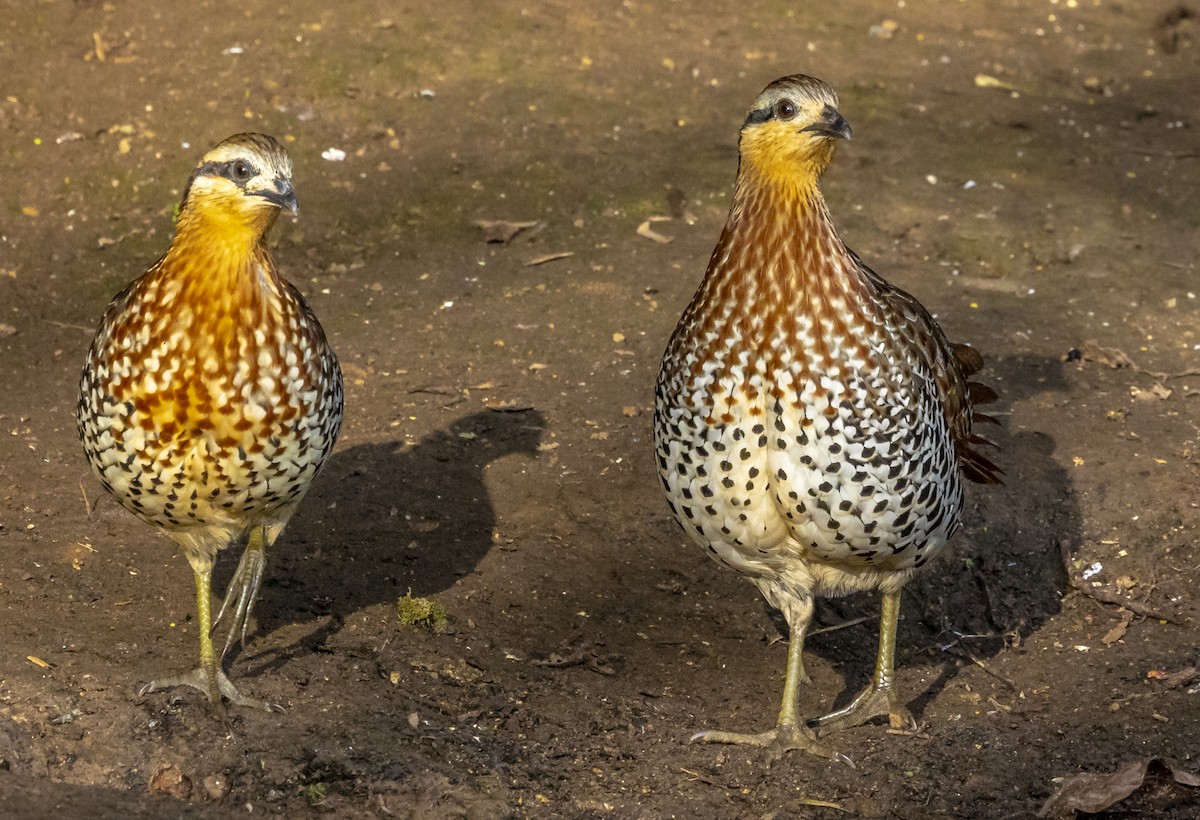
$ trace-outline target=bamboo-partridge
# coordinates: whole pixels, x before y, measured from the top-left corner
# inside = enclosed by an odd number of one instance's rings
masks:
[[[274,705],[241,695],[224,674],[220,662],[236,635],[244,642],[247,622],[261,583],[267,554],[333,447],[342,419],[343,395],[340,367],[319,322],[297,289],[278,274],[264,239],[282,209],[296,212],[291,160],[277,140],[263,134],[240,134],[224,140],[203,157],[186,185],[171,247],[161,259],[114,298],[99,327],[82,371],[77,419],[84,450],[101,483],[121,505],[177,542],[194,570],[201,666],[187,675],[154,679],[142,692],[185,684],[204,691],[217,715],[224,715],[222,696],[237,705],[273,709]],[[246,545],[215,622],[210,617],[210,576],[218,551],[244,539]],[[211,633],[228,614],[229,633],[221,655],[215,654]]]
[[[840,758],[815,736],[887,714],[895,726],[912,722],[893,685],[893,659],[901,589],[914,573],[937,555],[959,526],[963,505],[962,476],[985,483],[999,482],[999,469],[973,448],[985,440],[972,433],[973,405],[995,398],[992,390],[967,380],[983,363],[972,347],[950,344],[930,314],[914,298],[875,274],[841,241],[817,184],[838,143],[852,134],[830,86],[814,78],[797,74],[774,81],[757,97],[740,132],[739,166],[730,213],[701,284],[669,341],[657,383],[654,437],[661,480],[672,512],[689,536],[718,561],[746,575],[784,616],[791,631],[782,706],[775,729],[757,735],[705,730],[693,740],[766,746],[776,752],[797,748]],[[802,652],[816,597],[880,589],[883,603],[876,669],[870,685],[844,708],[807,722],[797,719],[798,685],[806,680]]]

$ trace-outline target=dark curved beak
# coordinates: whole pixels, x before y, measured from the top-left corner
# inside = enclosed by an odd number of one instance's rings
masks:
[[[290,180],[284,179],[275,179],[273,189],[265,189],[255,192],[259,196],[294,214],[298,213],[298,203]]]
[[[822,111],[821,118],[817,122],[800,130],[804,132],[811,132],[823,136],[836,139],[850,139],[852,132],[851,126],[837,110],[831,105],[826,105]]]

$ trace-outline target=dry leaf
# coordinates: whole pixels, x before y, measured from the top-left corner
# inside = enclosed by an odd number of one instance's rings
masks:
[[[1067,817],[1078,811],[1093,813],[1105,811],[1126,798],[1143,785],[1148,773],[1157,776],[1168,776],[1181,785],[1193,787],[1200,786],[1200,775],[1176,768],[1162,758],[1149,758],[1126,764],[1111,774],[1080,773],[1066,778],[1056,792],[1047,800],[1038,813],[1038,817]]]
[[[1122,610],[1122,620],[1117,624],[1107,633],[1102,638],[1102,643],[1108,647],[1120,640],[1124,637],[1133,618],[1133,612],[1126,610]]]
[[[1157,383],[1148,390],[1144,390],[1136,386],[1130,386],[1130,394],[1135,400],[1144,401],[1164,400],[1170,397],[1173,391],[1159,383]]]
[[[1096,340],[1087,340],[1079,351],[1081,358],[1085,361],[1101,364],[1115,369],[1122,368],[1136,368],[1135,363],[1127,354],[1117,348],[1102,348]]]
[[[521,222],[502,220],[482,220],[476,220],[472,223],[481,229],[484,241],[488,243],[506,243],[523,231],[541,224],[536,221],[525,221]]]
[[[1016,88],[1010,84],[1000,80],[993,76],[982,74],[977,74],[974,79],[975,87],[995,89],[1006,91],[1016,91]]]
[[[637,235],[651,240],[660,244],[667,244],[673,241],[673,237],[666,236],[653,230],[650,226],[653,222],[671,221],[669,217],[651,217],[641,223],[637,229]]]
[[[484,402],[484,406],[488,409],[497,412],[524,412],[534,409],[532,405],[520,405],[516,402],[512,400],[489,399]]]

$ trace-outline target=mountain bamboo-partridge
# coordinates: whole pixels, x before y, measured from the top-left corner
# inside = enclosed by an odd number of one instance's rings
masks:
[[[296,212],[291,160],[277,140],[262,134],[238,134],[220,143],[201,159],[184,191],[175,235],[167,254],[114,298],[99,327],[82,371],[76,421],[86,454],[101,483],[121,505],[177,542],[191,565],[195,577],[201,666],[187,675],[154,679],[142,692],[183,684],[204,691],[217,715],[224,716],[222,696],[237,705],[277,710],[271,703],[242,696],[223,673],[220,660],[238,635],[244,643],[246,626],[262,580],[266,555],[333,447],[342,419],[343,395],[340,367],[318,321],[298,290],[278,274],[264,239],[282,209]],[[218,551],[245,538],[246,546],[215,621],[210,618],[210,576]],[[211,634],[228,613],[230,630],[221,655],[215,655]]]
[[[893,684],[893,659],[901,589],[942,547],[959,526],[963,505],[962,476],[984,483],[998,483],[1000,470],[972,448],[985,440],[972,433],[972,422],[987,419],[971,407],[996,397],[990,389],[966,380],[983,365],[973,348],[949,343],[932,317],[913,297],[880,278],[843,244],[817,184],[838,142],[852,134],[832,89],[818,79],[797,74],[774,81],[757,97],[741,130],[739,168],[729,217],[699,289],[683,314],[668,345],[656,387],[655,444],[661,479],[672,511],[689,536],[720,562],[746,575],[784,616],[791,631],[782,706],[775,729],[757,735],[704,730],[694,740],[768,747],[776,753],[794,748],[841,759],[815,737],[886,714],[897,727],[912,721]],[[883,602],[876,669],[871,684],[846,707],[808,722],[797,720],[798,685],[806,680],[802,652],[816,597],[881,589]]]

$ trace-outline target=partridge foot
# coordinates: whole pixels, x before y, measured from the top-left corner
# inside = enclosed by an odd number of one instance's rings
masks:
[[[207,670],[203,667],[199,667],[189,672],[181,675],[156,679],[144,685],[138,692],[139,696],[179,686],[193,687],[207,695],[214,711],[220,717],[224,717],[224,709],[222,698],[234,705],[278,713],[285,713],[286,709],[279,705],[260,699],[252,698],[242,695],[230,681],[222,670],[216,669],[215,678],[210,678]]]
[[[841,709],[808,721],[808,726],[817,729],[822,736],[831,733],[863,724],[879,716],[888,716],[890,725],[894,729],[915,730],[917,725],[909,710],[901,703],[893,687],[879,688],[873,683],[857,695],[851,703]]]
[[[849,757],[826,747],[818,741],[813,731],[806,726],[797,726],[793,724],[780,724],[774,729],[759,734],[739,733],[714,730],[702,731],[692,736],[691,742],[716,743],[757,747],[768,751],[768,762],[773,762],[789,751],[798,750],[820,757],[844,763],[854,769],[854,765]]]

